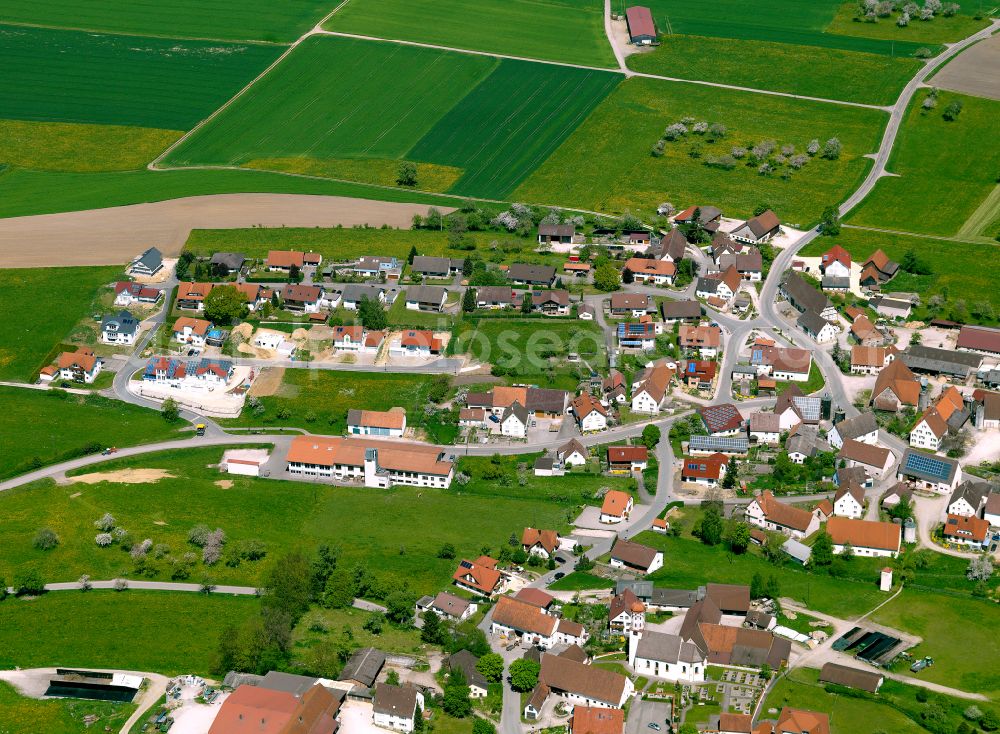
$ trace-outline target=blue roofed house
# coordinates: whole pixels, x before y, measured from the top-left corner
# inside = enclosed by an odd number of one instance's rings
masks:
[[[128,269],[129,273],[134,276],[152,276],[161,270],[163,266],[163,262],[162,253],[155,247],[151,247],[131,262]]]
[[[103,342],[107,344],[130,345],[134,343],[139,331],[139,322],[129,311],[123,310],[117,314],[106,315],[102,320],[101,329]]]
[[[941,494],[947,494],[953,491],[962,479],[962,470],[958,461],[945,457],[925,453],[908,447],[904,453],[897,470],[897,480],[906,481],[917,487]]]

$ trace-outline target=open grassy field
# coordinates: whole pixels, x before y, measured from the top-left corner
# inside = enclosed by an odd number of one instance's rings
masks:
[[[188,129],[218,107],[278,56],[280,47],[228,44],[93,34],[77,32],[0,25],[0,63],[5,72],[0,78],[0,99],[4,100],[1,116],[8,119],[129,125],[175,130]]]
[[[77,699],[38,700],[21,696],[14,687],[5,682],[0,682],[0,720],[5,734],[34,734],[39,731],[48,734],[82,734],[95,724],[101,727],[108,726],[116,730],[124,724],[135,709],[136,705]],[[84,723],[85,716],[97,717],[93,724]]]
[[[19,120],[0,120],[0,160],[9,165],[48,171],[77,171],[84,172],[132,170],[142,168],[183,134],[179,131],[127,126],[39,122]]]
[[[850,253],[854,261],[862,262],[879,247],[892,259],[899,263],[907,251],[914,251],[932,270],[931,275],[917,275],[901,272],[885,286],[884,290],[916,292],[921,295],[921,306],[916,309],[914,316],[921,319],[938,315],[925,313],[927,302],[932,296],[939,295],[945,298],[945,312],[959,300],[965,301],[968,310],[981,301],[990,303],[995,314],[1000,314],[1000,294],[995,287],[995,274],[1000,268],[1000,248],[987,244],[975,244],[844,228],[838,238],[818,238],[801,250],[803,256],[819,256],[835,243],[840,245]],[[962,320],[992,323],[995,319],[967,313]]]
[[[809,102],[634,77],[620,85],[546,161],[513,192],[513,199],[572,205],[616,213],[628,209],[648,212],[661,200],[685,206],[692,203],[720,205],[726,216],[749,216],[756,205],[766,200],[785,222],[803,225],[815,220],[824,207],[843,198],[863,177],[871,163],[861,156],[875,150],[887,116],[877,111]],[[793,144],[800,153],[812,139],[824,140],[837,136],[844,146],[839,161],[813,159],[786,181],[778,174],[763,176],[741,162],[731,171],[704,165],[707,157],[728,154],[733,146],[750,147],[767,138],[780,145]],[[649,153],[667,126],[686,117],[724,124],[728,130],[726,137],[710,145],[693,136],[667,144],[662,158]],[[700,145],[701,160],[689,156],[693,145]]]
[[[403,230],[368,228],[252,228],[244,229],[193,230],[184,248],[200,256],[208,256],[217,251],[239,251],[252,258],[266,257],[268,250],[283,248],[303,248],[321,253],[325,261],[346,261],[366,255],[394,256],[403,261],[414,246],[420,255],[462,258],[468,256],[468,251],[449,248],[447,232],[431,230]],[[530,253],[537,245],[534,239],[522,239],[513,234],[501,234],[493,232],[473,232],[468,234],[478,249],[488,249],[493,241],[503,244],[505,250],[518,245]]]
[[[114,267],[78,267],[70,268],[9,269],[0,270],[0,380],[17,381],[30,381],[45,364],[46,358],[69,333],[76,323],[92,310],[99,288],[123,276],[121,269]],[[38,311],[39,298],[44,298],[45,307],[43,314]],[[48,298],[42,294],[57,294],[59,298]]]
[[[1000,700],[1000,674],[990,666],[983,665],[981,659],[970,651],[990,649],[996,644],[995,625],[998,613],[995,605],[978,599],[945,597],[926,592],[909,589],[873,614],[873,621],[891,626],[921,636],[924,641],[910,652],[918,657],[932,656],[935,664],[920,673],[920,678],[968,691],[986,694],[995,700]]]
[[[291,176],[263,171],[243,170],[189,170],[156,172],[147,170],[104,173],[41,172],[11,167],[0,173],[0,217],[21,216],[135,204],[198,195],[251,192],[308,194],[352,197],[443,206],[458,206],[462,203],[460,198],[419,193],[407,190],[378,188],[362,184]]]
[[[327,370],[289,369],[284,371],[283,383],[276,394],[259,398],[265,407],[265,414],[257,417],[247,408],[239,418],[220,421],[228,425],[253,426],[273,425],[294,426],[320,433],[341,434],[346,430],[346,417],[348,409],[387,410],[395,405],[407,409],[408,425],[419,425],[430,386],[434,379],[431,375],[392,373],[339,372]],[[283,410],[290,412],[289,417],[279,418],[278,413]]]
[[[394,39],[407,40],[511,55],[596,66],[613,67],[615,59],[604,32],[602,0],[453,0],[445,4],[434,0],[353,0],[325,23],[324,27],[330,30]],[[562,39],[552,38],[556,27]]]
[[[586,370],[582,366],[564,362],[568,353],[577,353],[596,370],[600,370],[606,362],[604,339],[599,327],[595,323],[572,320],[525,319],[522,318],[468,320],[459,325],[455,353],[466,353],[481,361],[498,367],[518,381],[536,384],[541,387],[555,387],[563,389],[574,389],[580,380],[573,375],[577,369]]]
[[[936,108],[924,114],[921,108],[927,93],[922,91],[916,95],[909,108],[887,166],[888,170],[898,176],[881,178],[872,192],[848,217],[849,223],[903,231],[946,236],[954,235],[995,187],[1000,161],[1000,147],[986,143],[995,138],[997,120],[1000,116],[1000,101],[941,91]],[[949,122],[943,119],[943,111],[952,102],[962,102],[963,108],[956,120]],[[938,206],[929,206],[943,192],[948,192],[947,199]]]
[[[905,84],[922,65],[916,58],[891,57],[887,55],[773,42],[685,35],[673,35],[653,52],[632,55],[627,58],[628,67],[641,72],[694,80],[704,80],[810,96],[873,104],[889,104],[895,101]]]
[[[166,36],[232,40],[292,41],[309,29],[334,7],[322,0],[284,0],[279,3],[257,0],[235,4],[221,0],[167,0],[163,2],[148,0],[124,4],[113,0],[93,0],[83,4],[69,0],[52,0],[42,6],[29,0],[1,0],[0,15],[8,22],[152,36]]]
[[[399,168],[399,161],[391,159],[351,158],[329,158],[321,160],[300,157],[250,159],[244,163],[244,167],[305,175],[354,181],[381,186],[396,186]],[[460,168],[421,162],[416,165],[417,186],[421,191],[442,192],[449,190],[465,171]]]
[[[528,467],[529,485],[506,488],[495,481],[470,481],[467,489],[455,484],[451,490],[399,487],[376,493],[367,488],[234,477],[232,488],[218,487],[219,472],[206,466],[220,461],[221,447],[142,456],[102,465],[103,472],[126,468],[164,469],[174,476],[146,486],[108,482],[60,486],[48,481],[2,494],[0,501],[4,519],[0,536],[5,552],[0,560],[0,574],[10,578],[18,567],[37,567],[48,581],[76,579],[85,572],[98,579],[133,574],[133,561],[118,545],[102,549],[94,543],[94,521],[108,511],[134,537],[168,545],[170,554],[160,559],[148,556],[146,576],[165,580],[171,577],[169,558],[197,549],[186,542],[189,530],[198,523],[225,530],[229,544],[253,539],[264,542],[267,558],[233,567],[221,562],[207,570],[198,559],[190,578],[197,582],[207,571],[217,583],[259,584],[269,560],[297,547],[309,552],[321,542],[340,547],[342,561],[350,566],[362,563],[388,586],[405,583],[418,593],[434,593],[448,584],[457,562],[436,557],[443,543],[453,543],[459,555],[478,556],[484,545],[496,549],[525,526],[561,527],[567,517],[567,504],[547,498],[542,491],[550,487],[548,478],[535,478]],[[48,526],[60,536],[60,546],[45,552],[34,549],[31,541],[39,528]],[[580,490],[566,482],[559,484],[579,503]]]
[[[407,154],[408,158],[464,168],[467,172],[451,189],[452,193],[502,199],[551,154],[622,79],[618,74],[557,67],[521,61],[503,60],[491,74],[448,112]]]
[[[826,33],[855,37],[931,45],[955,42],[975,33],[988,25],[988,21],[984,19],[976,20],[973,16],[982,5],[975,0],[964,0],[962,11],[951,17],[945,17],[939,13],[931,21],[921,21],[915,18],[905,27],[899,27],[896,22],[901,14],[893,13],[890,17],[878,19],[876,23],[856,21],[857,2],[846,1],[840,5],[833,19],[826,28]]]
[[[329,37],[308,39],[256,86],[217,118],[170,154],[168,164],[241,164],[259,158],[303,157],[308,159],[349,158],[393,159],[403,157],[407,150],[496,66],[494,59],[384,43]]]
[[[174,675],[184,673],[207,674],[222,629],[231,624],[238,624],[259,610],[259,602],[253,597],[229,597],[176,592],[136,591],[132,592],[92,591],[87,593],[55,592],[31,600],[9,599],[0,605],[0,668],[53,666],[117,668]]]
[[[577,591],[597,589],[611,589],[614,585],[612,580],[601,577],[585,572],[579,572],[575,571],[568,574],[561,579],[549,585],[550,589],[562,591]]]
[[[45,392],[21,388],[0,386],[0,401],[4,407],[0,414],[0,436],[4,445],[0,457],[0,478],[5,478],[88,453],[87,447],[129,446],[174,437],[184,437],[176,433],[179,427],[168,425],[156,411],[94,395],[75,395],[62,392]]]

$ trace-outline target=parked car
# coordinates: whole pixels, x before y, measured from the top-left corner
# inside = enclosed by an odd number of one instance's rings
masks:
[[[661,729],[660,725],[658,723],[654,722],[649,722],[651,723],[648,723],[647,727],[656,731],[660,731]]]
[[[554,580],[558,580],[564,577],[566,573],[560,572],[556,572],[554,575]]]

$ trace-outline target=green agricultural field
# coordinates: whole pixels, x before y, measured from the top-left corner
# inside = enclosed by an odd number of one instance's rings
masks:
[[[604,32],[602,0],[453,0],[443,3],[432,0],[353,0],[324,23],[329,30],[395,39],[406,40],[533,58],[596,66],[613,67],[616,61]],[[558,38],[552,35],[557,27]]]
[[[468,251],[449,248],[447,232],[432,230],[407,230],[364,228],[250,228],[245,229],[193,230],[184,248],[199,256],[208,256],[218,251],[239,251],[252,258],[264,258],[271,249],[305,249],[321,253],[325,261],[343,262],[367,255],[394,256],[404,261],[414,246],[420,255],[462,258],[469,256]],[[524,254],[533,253],[536,243],[534,239],[522,239],[513,234],[504,234],[493,232],[472,232],[467,234],[479,250],[486,250],[496,241],[506,251],[523,248]]]
[[[130,3],[121,3],[114,0],[91,0],[82,4],[73,0],[50,0],[43,5],[27,0],[1,0],[0,15],[8,22],[96,31],[154,36],[235,40],[292,41],[322,19],[335,6],[322,0],[284,0],[280,3],[258,0],[236,4],[222,0],[166,0],[162,2],[143,1]]]
[[[539,169],[514,191],[513,199],[551,202],[610,212],[635,211],[648,212],[662,200],[685,206],[692,203],[717,204],[728,217],[749,216],[756,205],[766,200],[785,222],[805,225],[816,220],[824,207],[841,200],[860,183],[871,163],[862,156],[875,150],[887,117],[880,111],[783,98],[633,77],[619,86]],[[766,177],[741,162],[732,170],[708,167],[704,160],[728,154],[733,146],[751,147],[761,140],[774,140],[778,146],[792,144],[800,154],[812,139],[823,141],[836,136],[844,146],[839,161],[812,159],[786,181],[777,172]],[[710,144],[693,135],[666,145],[663,157],[653,157],[650,152],[667,126],[687,117],[726,125],[727,136]],[[694,147],[702,158],[689,156]]]
[[[893,104],[906,83],[923,65],[917,59],[782,43],[696,36],[676,35],[668,38],[654,52],[633,55],[627,58],[628,65],[637,71],[685,79],[710,81],[817,97],[872,104]]]
[[[838,238],[817,238],[801,251],[802,256],[819,256],[835,243],[840,245],[850,253],[854,261],[863,262],[877,249],[881,249],[893,260],[899,263],[908,251],[913,251],[933,271],[928,275],[916,275],[900,271],[884,290],[914,292],[921,294],[921,305],[914,311],[914,318],[922,320],[937,317],[951,318],[950,311],[959,300],[965,302],[965,313],[956,313],[957,320],[990,324],[1000,312],[1000,294],[995,286],[995,273],[1000,271],[1000,248],[987,244],[978,244],[844,228]],[[932,313],[927,310],[928,300],[934,296],[942,296],[945,302],[940,313]],[[994,316],[979,312],[976,303],[990,303]]]
[[[569,353],[579,354],[595,370],[601,370],[605,364],[606,358],[604,339],[599,326],[593,323],[570,320],[509,318],[469,320],[457,326],[458,341],[453,352],[468,354],[480,361],[494,366],[494,373],[509,375],[518,382],[534,383],[541,387],[574,389],[579,382],[576,371],[584,372],[586,368],[564,361]]]
[[[408,152],[407,158],[465,168],[466,173],[451,189],[452,193],[489,198],[503,199],[527,176],[546,160],[620,81],[620,75],[605,72],[580,70],[519,61],[503,60],[493,73],[441,118],[433,129]]]
[[[994,189],[1000,164],[1000,147],[987,143],[996,138],[996,120],[1000,118],[1000,101],[945,92],[940,93],[936,108],[924,114],[922,105],[928,93],[922,89],[911,103],[886,168],[898,176],[881,178],[871,193],[848,217],[849,223],[894,230],[946,236],[954,235]],[[943,112],[952,102],[961,102],[963,109],[955,121],[949,122],[943,119]],[[927,206],[942,192],[948,192],[947,203],[942,206]]]
[[[220,106],[279,55],[278,47],[108,35],[0,25],[0,65],[5,70],[0,79],[0,99],[4,100],[2,116],[7,119],[128,125],[175,130],[187,130]]]
[[[0,432],[4,448],[0,455],[0,478],[6,478],[111,446],[121,447],[184,436],[177,433],[179,427],[168,425],[156,411],[96,395],[75,395],[60,391],[44,392],[23,388],[0,386]]]
[[[35,599],[9,599],[0,604],[0,669],[54,666],[116,668],[173,675],[184,673],[208,674],[222,628],[241,623],[259,610],[259,602],[253,597],[231,597],[175,592],[133,591],[120,592],[95,590],[87,593],[71,592],[54,592]]]
[[[383,189],[355,183],[290,176],[263,171],[241,170],[200,170],[154,171],[147,170],[107,173],[55,173],[32,171],[12,167],[0,172],[0,217],[22,216],[151,202],[196,195],[250,192],[307,194],[354,197],[368,199],[426,204],[441,207],[458,207],[463,202],[460,198],[426,194],[402,189]]]
[[[974,34],[989,24],[986,19],[976,20],[973,16],[982,5],[975,0],[965,0],[963,11],[951,17],[945,17],[939,14],[930,21],[922,21],[915,18],[905,27],[899,27],[896,22],[901,14],[897,12],[886,18],[881,18],[875,23],[860,21],[856,15],[860,3],[848,1],[840,5],[835,16],[826,29],[828,33],[855,37],[932,45],[956,42]]]
[[[843,0],[815,0],[811,2],[800,2],[796,0],[764,0],[751,4],[735,0],[721,0],[717,3],[691,3],[684,0],[650,0],[649,4],[660,33],[682,34],[774,42],[900,56],[910,55],[923,44],[898,40],[895,44],[885,40],[827,33],[828,28]]]
[[[3,723],[3,734],[35,734],[40,731],[49,734],[84,734],[95,724],[101,727],[108,726],[117,731],[126,722],[136,708],[135,705],[77,699],[40,700],[21,696],[14,687],[5,682],[0,682],[0,719]],[[95,717],[93,723],[83,721],[85,717]]]
[[[979,599],[943,597],[930,592],[909,589],[874,614],[872,620],[922,637],[924,641],[910,652],[917,657],[930,656],[934,658],[934,664],[920,673],[920,678],[968,691],[986,694],[995,700],[1000,699],[1000,673],[989,666],[984,666],[976,655],[971,655],[970,651],[989,649],[995,644],[995,625],[997,614],[995,605]]]
[[[420,425],[434,376],[402,373],[344,372],[327,370],[287,369],[284,373],[281,385],[276,394],[259,397],[265,409],[264,415],[256,415],[247,407],[237,419],[224,419],[219,422],[226,425],[251,426],[279,425],[300,427],[318,433],[341,434],[346,430],[347,409],[387,410],[397,406],[407,409],[408,425]],[[278,417],[282,411],[287,411],[287,417]]]
[[[322,160],[298,157],[278,158],[252,158],[242,165],[249,168],[352,181],[379,186],[396,187],[400,162],[392,159],[348,158],[339,159],[327,158]],[[414,188],[430,192],[443,192],[449,190],[463,174],[463,169],[421,162],[416,165],[416,183]]]
[[[298,157],[315,160],[349,158],[393,159],[403,157],[408,149],[495,67],[495,59],[375,42],[329,37],[308,39],[247,94],[168,156],[167,162],[174,165],[207,164],[242,164],[252,159]]]
[[[34,379],[61,342],[80,319],[92,311],[100,288],[122,276],[121,267],[68,267],[63,268],[13,269],[0,270],[0,380],[25,382]],[[37,300],[42,293],[59,293],[59,298],[47,299],[43,314],[37,309]]]
[[[511,488],[475,479],[465,488],[456,483],[450,490],[401,487],[375,493],[361,486],[343,487],[324,484],[232,477],[233,487],[220,487],[218,469],[208,467],[220,461],[221,447],[140,456],[100,466],[102,471],[132,468],[164,470],[173,476],[145,485],[112,483],[60,485],[48,481],[2,493],[0,507],[5,520],[0,529],[0,541],[6,551],[0,559],[0,574],[10,579],[17,568],[36,567],[48,581],[74,580],[86,572],[96,579],[138,574],[129,554],[116,545],[104,549],[94,544],[94,521],[109,511],[134,539],[149,539],[170,549],[161,559],[149,554],[141,574],[149,578],[170,580],[172,571],[170,559],[198,549],[187,542],[188,531],[199,523],[224,529],[229,543],[260,539],[268,555],[263,561],[244,561],[235,567],[222,562],[208,569],[199,560],[190,571],[195,582],[208,572],[216,583],[259,584],[269,561],[296,547],[308,552],[321,542],[341,548],[341,561],[351,566],[362,563],[387,586],[407,582],[416,593],[434,593],[448,584],[457,562],[436,557],[443,543],[453,543],[459,555],[478,556],[485,545],[496,549],[525,526],[561,528],[574,505],[544,497],[543,491],[551,488],[547,478],[535,478],[528,467],[529,483],[523,488],[515,481]],[[31,542],[41,527],[51,527],[61,540],[54,550],[38,551]],[[580,488],[571,487],[572,502],[580,502]],[[0,604],[0,628],[4,611]]]
[[[0,160],[9,165],[45,171],[73,171],[86,172],[135,170],[143,167],[183,134],[179,131],[112,125],[98,125],[0,120]]]

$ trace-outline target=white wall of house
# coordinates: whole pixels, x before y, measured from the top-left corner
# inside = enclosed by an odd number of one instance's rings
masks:
[[[866,546],[852,546],[852,551],[856,556],[863,557],[896,557],[897,551],[887,549],[864,547]],[[834,544],[833,549],[834,554],[840,554],[844,552],[845,546]]]
[[[909,438],[909,442],[910,446],[935,451],[939,450],[944,436],[938,436],[929,426],[925,420],[921,420],[910,433]]]
[[[861,519],[863,514],[864,508],[850,493],[844,495],[835,501],[833,507],[833,514],[837,516],[852,518],[857,519]]]

